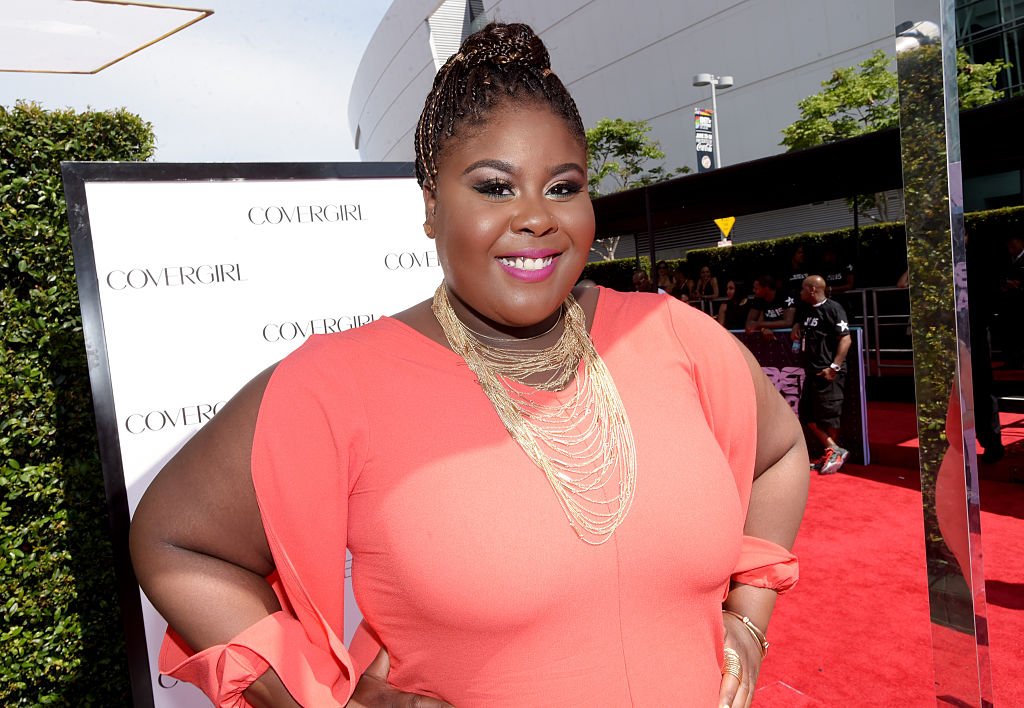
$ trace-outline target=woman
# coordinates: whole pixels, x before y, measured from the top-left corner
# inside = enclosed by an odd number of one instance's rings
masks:
[[[696,288],[696,281],[690,278],[681,266],[674,271],[674,284],[672,290],[668,291],[676,298],[684,302],[694,302],[699,300],[698,292]]]
[[[669,267],[666,261],[662,260],[657,263],[656,268],[656,286],[664,292],[675,295],[681,288],[679,281],[680,274]]]
[[[743,284],[733,280],[728,280],[726,287],[726,301],[720,305],[717,317],[719,323],[728,330],[741,330],[745,328],[751,306],[747,295],[744,291]]]
[[[717,280],[712,274],[709,266],[705,265],[700,268],[699,277],[695,284],[694,289],[697,298],[704,300],[713,300],[719,298],[719,288]]]
[[[807,492],[806,453],[795,419],[749,355],[707,317],[666,297],[575,288],[595,232],[588,192],[583,124],[538,38],[524,25],[491,25],[471,37],[438,73],[416,131],[417,175],[423,189],[426,236],[434,238],[445,279],[432,300],[345,334],[316,337],[244,388],[162,471],[138,506],[132,533],[133,558],[141,585],[173,628],[162,652],[161,670],[199,685],[219,705],[413,705],[749,705],[765,645],[763,634],[777,594],[795,581],[795,560],[789,552]],[[345,546],[353,553],[352,580],[365,619],[348,649],[341,644]],[[681,397],[693,402],[668,426],[661,412]]]

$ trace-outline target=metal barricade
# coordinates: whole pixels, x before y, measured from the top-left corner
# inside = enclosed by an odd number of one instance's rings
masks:
[[[835,296],[847,312],[850,326],[862,328],[864,339],[863,356],[863,369],[868,376],[879,376],[911,373],[913,368],[910,328],[909,294],[906,288],[892,286],[854,289]],[[716,317],[721,304],[727,301],[723,296],[714,300],[704,299],[689,301],[690,305],[701,310],[712,317]]]
[[[887,370],[907,373],[913,369],[913,352],[911,343],[909,293],[908,288],[892,287],[878,287],[869,290],[871,302],[871,345],[872,367],[869,371],[871,375],[884,375]]]

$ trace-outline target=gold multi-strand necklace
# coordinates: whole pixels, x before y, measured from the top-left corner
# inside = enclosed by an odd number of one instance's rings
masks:
[[[457,317],[451,305],[444,283],[435,292],[432,309],[454,352],[461,356],[472,370],[508,432],[530,459],[544,472],[574,531],[583,541],[597,546],[607,541],[628,513],[634,495],[636,479],[636,451],[630,423],[611,375],[595,349],[587,331],[584,312],[570,293],[558,314],[565,324],[555,344],[541,349],[514,349],[494,346],[483,341],[496,339],[472,331]],[[536,392],[558,392],[566,388],[575,379],[575,391],[563,401],[547,401]]]

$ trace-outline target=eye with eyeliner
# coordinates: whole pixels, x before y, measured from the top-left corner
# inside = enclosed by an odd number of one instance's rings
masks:
[[[577,181],[571,180],[567,180],[556,183],[549,188],[548,194],[557,198],[568,199],[583,191],[583,185]]]
[[[473,185],[474,190],[491,200],[506,200],[514,197],[516,193],[512,183],[498,177],[493,177],[480,181]],[[546,195],[553,198],[563,200],[571,198],[583,190],[583,185],[578,180],[562,180],[547,188]]]
[[[511,184],[497,177],[493,177],[477,183],[473,186],[474,190],[490,199],[500,200],[510,198],[515,195]]]

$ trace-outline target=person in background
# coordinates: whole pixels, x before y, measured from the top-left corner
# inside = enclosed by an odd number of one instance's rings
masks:
[[[855,278],[854,267],[852,263],[842,261],[839,256],[839,250],[834,246],[826,246],[821,255],[821,263],[819,269],[828,289],[828,297],[835,297],[855,288]]]
[[[749,311],[745,328],[746,332],[760,332],[767,338],[774,337],[774,330],[792,328],[796,312],[796,299],[791,294],[781,293],[777,290],[777,281],[770,275],[765,274],[756,278],[753,285],[754,298]]]
[[[685,302],[695,303],[698,299],[695,286],[695,281],[689,277],[683,267],[683,265],[674,270],[673,274],[674,282],[673,287],[670,292],[675,298]]]
[[[791,259],[786,280],[781,289],[788,295],[793,297],[795,302],[800,299],[803,281],[810,273],[808,269],[806,248],[802,245],[797,245],[791,253]]]
[[[718,299],[719,295],[719,285],[717,279],[712,274],[710,267],[707,265],[702,265],[699,271],[699,275],[694,287],[695,296],[699,299],[708,301]]]
[[[717,317],[719,323],[727,329],[732,330],[745,330],[748,314],[751,307],[750,300],[741,281],[729,280],[726,285],[726,301],[719,306]]]
[[[652,282],[646,270],[638,269],[633,272],[632,281],[634,292],[656,292],[664,295],[665,291],[659,287],[656,287]]]
[[[965,237],[970,345],[971,378],[973,390],[975,431],[977,442],[984,448],[980,458],[985,464],[994,464],[1005,456],[1005,448],[1002,441],[999,408],[999,399],[994,389],[992,350],[992,331],[996,304],[999,300],[1000,282],[990,276],[998,267],[998,252],[983,240],[976,240],[965,230]]]
[[[674,295],[677,283],[677,272],[672,269],[665,260],[661,260],[656,264],[655,277],[655,285],[663,291]]]
[[[750,706],[768,644],[765,635],[778,593],[796,581],[796,559],[791,552],[809,486],[806,449],[797,419],[746,348],[710,318],[669,297],[575,286],[589,258],[596,222],[587,187],[587,144],[582,120],[539,38],[527,25],[493,23],[468,38],[436,75],[415,132],[416,170],[424,205],[424,234],[435,242],[443,278],[432,298],[360,328],[314,337],[278,364],[255,378],[190,440],[157,476],[138,506],[131,533],[132,558],[141,586],[171,627],[158,670],[197,684],[219,706],[329,707],[408,706]],[[342,643],[346,547],[363,618],[349,647]]]
[[[998,306],[1000,339],[1006,368],[1019,369],[1024,365],[1024,237],[1012,236],[1006,242],[1007,261],[1005,263],[999,287],[999,299]]]
[[[852,340],[845,311],[839,303],[827,297],[825,280],[817,274],[805,278],[801,292],[802,303],[791,335],[793,342],[800,342],[804,357],[805,375],[799,405],[799,417],[816,442],[820,444],[821,456],[812,463],[811,469],[816,469],[820,475],[834,474],[841,469],[850,453],[838,443],[844,397],[844,390],[847,367],[846,361]]]

